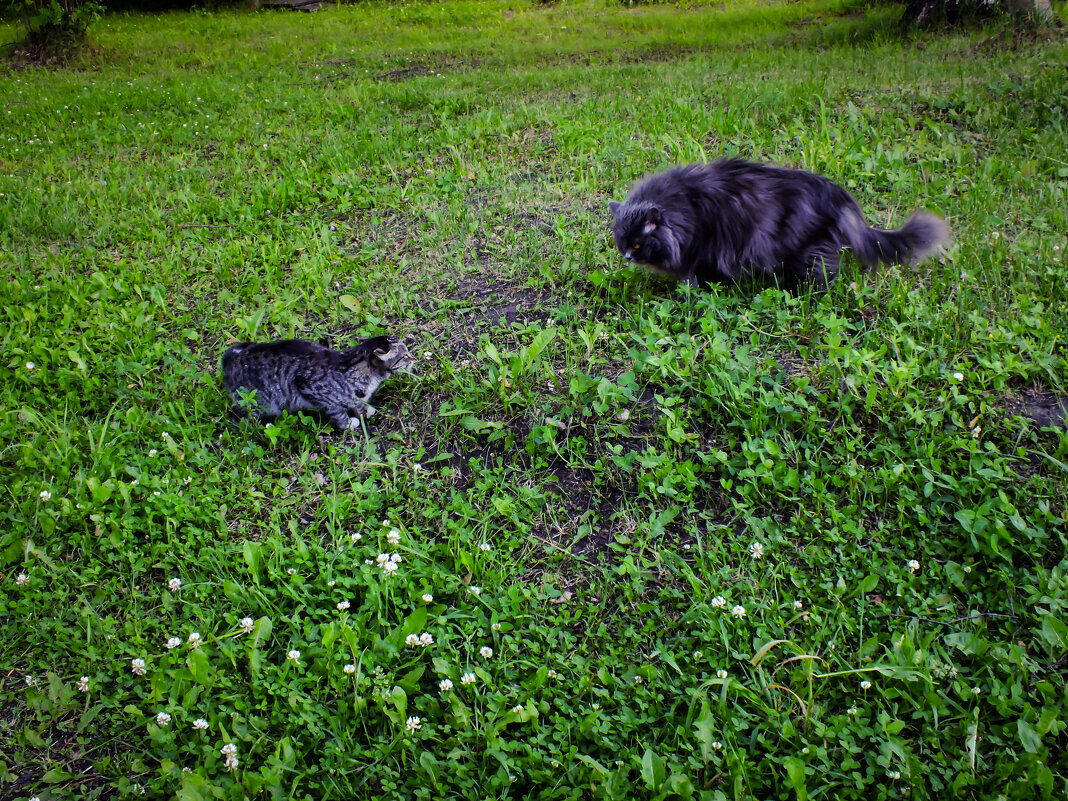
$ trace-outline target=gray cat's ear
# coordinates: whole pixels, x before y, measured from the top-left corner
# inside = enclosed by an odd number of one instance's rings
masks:
[[[660,210],[656,207],[652,207],[647,211],[646,219],[648,223],[657,224],[661,223],[662,217]]]
[[[620,202],[614,201],[610,201],[608,205],[610,210],[614,215],[618,217],[618,212],[622,205]]]

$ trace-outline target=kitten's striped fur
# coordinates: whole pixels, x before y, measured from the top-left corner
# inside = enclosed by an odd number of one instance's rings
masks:
[[[243,395],[255,389],[255,400],[246,411],[259,419],[271,419],[286,411],[320,411],[339,429],[358,428],[360,417],[375,413],[368,403],[380,384],[394,372],[410,370],[412,360],[404,343],[395,337],[380,336],[363,340],[350,350],[336,351],[306,340],[289,340],[261,343],[241,342],[229,348],[222,357],[223,381],[235,401],[234,413],[245,414]]]

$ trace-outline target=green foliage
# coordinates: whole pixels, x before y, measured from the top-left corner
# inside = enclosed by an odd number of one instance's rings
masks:
[[[93,31],[103,57],[72,70],[0,74],[8,134],[0,138],[0,485],[7,501],[0,509],[0,796],[18,798],[835,798],[1061,798],[1067,782],[1068,563],[1065,559],[1068,435],[1016,416],[1065,393],[1067,176],[1063,40],[997,46],[968,33],[901,46],[890,13],[841,20],[838,4],[629,9],[594,1],[553,5],[469,2],[339,6],[314,15],[198,13],[105,18]],[[744,287],[682,291],[624,267],[608,236],[607,202],[648,171],[727,153],[808,167],[847,185],[876,224],[895,225],[918,205],[940,210],[957,236],[941,260],[868,274],[847,263],[841,283],[823,295]],[[405,336],[419,374],[386,382],[366,428],[342,436],[301,414],[266,425],[229,422],[216,362],[232,340],[298,336],[335,342],[389,331]]]
[[[104,8],[103,4],[94,0],[3,0],[0,9],[7,15],[17,16],[21,20],[26,38],[21,47],[22,53],[34,61],[49,62],[57,61],[64,62],[80,48],[84,42],[89,25],[99,17]]]

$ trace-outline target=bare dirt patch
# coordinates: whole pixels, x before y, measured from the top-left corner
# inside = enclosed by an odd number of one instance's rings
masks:
[[[1031,421],[1039,427],[1064,427],[1068,412],[1068,395],[1058,395],[1041,388],[1033,387],[1007,395],[1003,403],[1003,408],[1008,415],[1020,417]]]

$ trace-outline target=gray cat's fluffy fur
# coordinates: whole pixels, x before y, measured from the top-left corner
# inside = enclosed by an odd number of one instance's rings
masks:
[[[635,185],[625,202],[608,204],[615,217],[613,232],[615,243],[624,257],[692,285],[758,280],[791,289],[809,281],[823,289],[836,280],[841,250],[850,248],[865,268],[881,263],[902,263],[924,258],[949,240],[949,229],[939,217],[926,211],[916,211],[899,230],[883,230],[869,227],[855,198],[846,190],[823,177],[810,172],[724,158],[713,163],[680,166],[652,176]]]
[[[381,336],[362,340],[352,349],[336,351],[306,340],[287,340],[263,343],[241,342],[229,348],[222,357],[223,380],[235,403],[234,412],[239,415],[244,412],[241,394],[256,390],[255,405],[248,411],[258,419],[270,419],[284,412],[309,411],[322,412],[338,429],[353,429],[359,427],[359,418],[375,413],[368,403],[380,384],[394,372],[410,370],[412,360],[404,343],[395,337]]]

